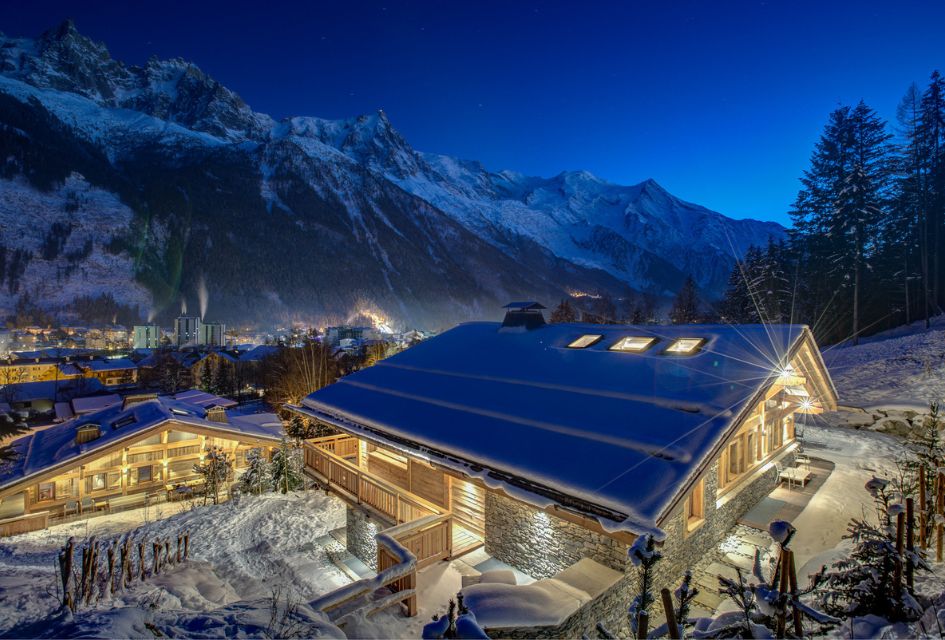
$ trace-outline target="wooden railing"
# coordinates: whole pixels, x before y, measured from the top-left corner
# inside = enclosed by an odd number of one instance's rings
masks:
[[[347,500],[380,513],[395,525],[376,535],[377,547],[377,575],[349,584],[310,603],[313,608],[328,613],[336,625],[342,626],[355,616],[367,616],[395,604],[402,603],[409,617],[417,614],[417,570],[435,562],[452,557],[452,514],[428,501],[369,473],[335,452],[348,450],[343,436],[332,436],[336,440],[316,439],[304,442],[305,465],[333,490]],[[375,593],[383,587],[390,591],[389,595],[378,598]],[[352,437],[356,451],[357,439]]]
[[[394,524],[409,522],[428,515],[445,513],[443,509],[395,485],[372,474],[321,445],[322,438],[304,442],[304,453],[305,465],[333,489],[343,491],[349,499],[360,505],[364,505],[376,511]],[[337,444],[333,444],[336,450],[342,448]],[[352,437],[355,442],[356,451],[357,439]]]
[[[355,437],[346,435],[334,435],[308,440],[307,442],[319,448],[330,452],[343,458],[347,458],[358,454],[359,439]]]

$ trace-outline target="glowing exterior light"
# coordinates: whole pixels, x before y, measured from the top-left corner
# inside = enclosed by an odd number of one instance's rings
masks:
[[[597,334],[587,334],[581,336],[567,345],[568,348],[575,349],[582,349],[590,346],[601,340],[604,336]]]
[[[680,338],[671,343],[663,352],[664,354],[679,355],[689,355],[697,352],[706,340],[702,338]]]
[[[629,352],[639,353],[644,351],[651,347],[656,342],[656,338],[652,337],[646,337],[633,336],[622,338],[608,349],[612,351]]]
[[[802,410],[807,411],[813,408],[813,404],[812,403],[809,399],[805,399],[805,400],[801,402],[800,407]]]

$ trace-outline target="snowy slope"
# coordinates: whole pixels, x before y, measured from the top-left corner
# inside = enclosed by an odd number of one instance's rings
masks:
[[[248,636],[264,635],[270,618],[269,608],[274,591],[293,602],[303,603],[351,582],[333,563],[317,540],[344,523],[344,503],[320,492],[305,491],[284,495],[275,493],[243,497],[239,502],[213,506],[189,506],[185,503],[171,503],[110,515],[3,539],[0,552],[0,635],[19,628],[19,637],[154,637],[145,625],[149,623],[170,637],[232,637],[234,629],[240,628]],[[72,617],[54,615],[59,604],[54,595],[56,554],[71,535],[81,544],[90,534],[107,541],[134,529],[144,539],[172,537],[185,530],[191,535],[191,561],[95,604]],[[325,633],[332,637],[344,637],[320,615],[300,604],[300,617],[308,634]]]
[[[693,275],[708,297],[719,296],[735,258],[749,246],[784,234],[777,224],[730,218],[673,197],[652,180],[633,186],[612,185],[586,172],[568,172],[547,179],[487,170],[479,164],[415,151],[381,112],[344,120],[297,117],[277,121],[253,111],[241,98],[184,60],[150,60],[140,68],[112,59],[104,45],[83,37],[69,21],[35,39],[0,37],[0,145],[6,156],[0,191],[35,201],[27,210],[53,206],[46,197],[74,173],[133,212],[112,234],[121,239],[112,246],[134,256],[134,265],[88,286],[110,291],[125,304],[140,304],[140,288],[127,292],[114,281],[131,277],[146,286],[156,310],[179,308],[203,280],[210,284],[210,312],[240,317],[255,313],[317,313],[338,319],[365,304],[397,319],[436,326],[478,316],[513,298],[557,299],[575,291],[606,291],[620,297],[630,288],[662,295],[674,292],[688,273]],[[24,273],[21,292],[42,289],[40,270]],[[0,230],[0,242],[16,248],[18,241]],[[0,302],[0,311],[9,311],[14,291]],[[34,195],[10,178],[25,176]],[[47,302],[59,308],[65,294]]]
[[[945,316],[933,318],[931,329],[925,329],[923,321],[874,335],[862,340],[860,345],[854,346],[844,344],[824,350],[824,358],[839,392],[841,404],[858,407],[909,407],[926,411],[930,402],[945,400]]]

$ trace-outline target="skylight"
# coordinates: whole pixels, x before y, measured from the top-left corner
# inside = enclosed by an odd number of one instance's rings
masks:
[[[629,352],[639,353],[644,351],[651,347],[657,340],[655,337],[632,336],[622,338],[608,349],[612,351]]]
[[[682,355],[689,355],[697,352],[706,340],[702,338],[681,338],[674,341],[664,350],[663,354]]]
[[[567,345],[568,348],[577,349],[581,349],[586,348],[596,343],[604,337],[598,334],[586,334],[581,336]]]

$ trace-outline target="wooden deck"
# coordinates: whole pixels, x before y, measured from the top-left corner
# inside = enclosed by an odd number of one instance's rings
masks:
[[[774,520],[785,520],[791,522],[797,518],[829,476],[836,465],[826,460],[811,457],[810,466],[811,479],[802,487],[796,484],[790,487],[785,483],[781,483],[767,496],[739,519],[738,523],[763,531],[767,531],[769,523]]]

